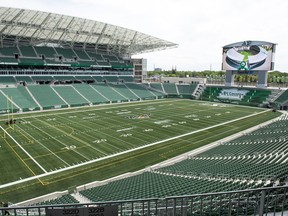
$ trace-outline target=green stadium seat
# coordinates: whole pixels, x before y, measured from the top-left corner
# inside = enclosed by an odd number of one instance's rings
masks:
[[[56,58],[57,56],[57,54],[54,48],[52,47],[38,46],[34,46],[34,48],[36,51],[38,55],[36,56],[40,56],[44,55],[46,59],[47,58]]]
[[[21,58],[23,57],[19,58],[19,65],[28,65],[39,66],[44,65],[44,60],[43,62],[42,58]]]
[[[2,56],[6,56],[9,57],[7,56],[13,57],[11,56],[15,57],[15,54],[18,54],[19,56],[20,53],[17,47],[0,47],[0,54],[4,55]]]
[[[35,52],[34,48],[31,46],[20,46],[18,47],[21,53],[21,56],[24,57],[39,57]]]
[[[55,47],[55,49],[58,54],[58,56],[63,56],[65,58],[69,59],[73,59],[77,58],[77,57],[74,51],[72,50],[74,49],[69,48],[65,48]]]
[[[279,104],[286,102],[288,99],[288,89],[278,97],[275,101],[277,103],[281,103]]]
[[[122,82],[120,81],[125,82],[134,82],[134,77],[132,76],[119,76],[119,81]]]
[[[51,76],[31,76],[32,80],[35,81],[55,81],[53,77]]]
[[[164,83],[162,84],[164,89],[167,94],[172,95],[179,95],[177,90],[176,88],[176,84],[172,83]]]
[[[120,94],[116,91],[112,89],[109,85],[105,84],[97,84],[95,85],[91,85],[91,87],[92,87],[98,92],[110,101],[113,102],[121,102],[128,101],[128,98],[127,98]]]
[[[271,93],[271,91],[269,90],[265,90],[244,88],[238,89],[241,90],[246,90],[248,91],[241,100],[225,99],[223,99],[219,98],[219,94],[220,96],[222,90],[225,89],[230,89],[226,87],[224,87],[207,86],[203,93],[201,94],[200,98],[201,100],[205,100],[219,102],[232,103],[241,105],[254,106],[261,106],[261,105],[268,97]]]
[[[38,110],[40,109],[31,96],[27,91],[25,87],[21,86],[17,86],[17,88],[3,88],[1,89],[5,94],[6,95],[18,105],[23,111],[27,111]]]
[[[125,85],[135,94],[140,98],[143,99],[155,99],[157,96],[157,94],[156,94],[143,86],[144,85],[133,83],[126,83]]]
[[[78,59],[85,60],[91,60],[90,56],[83,50],[79,50],[75,49],[73,51],[77,54],[78,58]]]
[[[108,101],[110,100],[104,97],[94,89],[91,85],[83,84],[73,84],[73,87],[79,92],[86,98],[91,102],[94,104],[98,104],[110,102]]]
[[[53,76],[54,80],[57,81],[74,81],[77,79],[73,76]]]
[[[102,78],[108,82],[115,83],[117,83],[119,81],[118,76],[106,76]]]
[[[34,97],[43,108],[44,109],[59,108],[63,107],[67,107],[67,105],[55,92],[51,87],[50,85],[29,85],[28,88]]]
[[[27,82],[25,83],[30,84],[34,82],[31,78],[30,76],[15,76],[15,80],[16,79],[18,83],[21,82]]]
[[[105,62],[105,60],[101,54],[97,54],[94,52],[87,52],[87,53],[90,57],[91,58],[95,60],[97,61],[95,62]]]
[[[163,83],[150,83],[150,87],[158,90],[162,92],[164,92],[164,90],[162,84]]]
[[[122,95],[129,99],[130,100],[139,100],[140,98],[136,95],[129,89],[128,89],[126,85],[122,84],[115,84],[109,83],[109,87],[110,86],[113,88]]]
[[[197,84],[180,84],[176,85],[178,89],[179,94],[182,95],[187,95],[191,96],[196,88],[197,86]]]
[[[67,194],[65,195],[64,195],[58,198],[45,201],[38,203],[35,204],[36,206],[41,205],[52,205],[69,204],[75,204],[80,202],[72,196],[73,195]]]
[[[7,85],[12,84],[16,84],[16,81],[14,77],[12,76],[0,76],[0,84],[9,84]]]
[[[18,59],[17,59],[14,57],[0,57],[0,64],[10,64],[17,65],[18,63]]]
[[[52,88],[57,91],[60,96],[71,106],[78,106],[89,105],[91,102],[86,99],[72,86],[53,86]]]

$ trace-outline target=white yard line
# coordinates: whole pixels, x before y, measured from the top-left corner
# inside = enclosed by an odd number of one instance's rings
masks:
[[[70,164],[69,164],[61,158],[54,152],[52,151],[44,145],[41,142],[37,141],[39,144],[53,155],[63,162],[65,164],[68,166],[70,166]],[[64,144],[55,138],[53,137],[49,134],[43,130],[36,126],[32,124],[29,124],[33,127],[45,134],[49,137],[50,137],[55,140],[59,143],[60,143],[66,147],[67,145]],[[33,136],[29,134],[29,136],[33,138],[36,141],[33,137]]]
[[[45,173],[49,173],[33,158],[17,141],[1,126],[0,127],[12,140],[13,140],[26,155],[33,161],[35,162],[33,163],[36,163],[38,167],[42,169]]]
[[[94,147],[85,141],[75,136],[73,136],[62,130],[53,125],[46,122],[37,118],[34,118],[34,119],[43,123],[44,124],[48,125],[48,127],[51,127],[55,129],[68,136],[69,136],[75,140],[76,140],[81,143],[92,148],[96,151],[102,153],[103,155],[107,155],[106,153]],[[50,136],[50,135],[46,133],[46,134]]]
[[[271,110],[267,110],[258,113],[254,113],[250,115],[238,118],[238,119],[231,120],[227,122],[222,123],[190,132],[180,135],[163,140],[148,144],[149,145],[141,146],[136,148],[110,155],[100,158],[89,161],[83,163],[60,169],[46,173],[20,180],[1,185],[0,184],[0,189],[3,188],[15,185],[40,178],[55,174],[65,171],[69,170],[86,165],[96,162],[104,160],[111,158],[128,153],[142,149],[173,140],[180,138],[197,133],[203,131],[228,124],[239,120],[244,119],[267,112],[271,112]]]

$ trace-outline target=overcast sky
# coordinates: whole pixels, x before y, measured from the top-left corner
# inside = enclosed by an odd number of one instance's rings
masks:
[[[220,70],[222,58],[222,46],[232,43],[247,40],[259,40],[277,43],[275,59],[275,70],[288,71],[288,0],[140,0],[38,0],[0,0],[0,6],[38,10],[48,12],[58,13],[73,16],[100,21],[120,26],[138,31],[163,39],[179,44],[179,48],[143,54],[134,57],[146,58],[148,61],[148,70],[152,70],[155,67],[168,70],[176,66],[178,70],[194,70],[198,71],[205,70]]]

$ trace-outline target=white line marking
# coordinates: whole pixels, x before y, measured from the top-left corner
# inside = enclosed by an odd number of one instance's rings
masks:
[[[13,140],[26,155],[31,158],[31,160],[35,162],[39,168],[41,168],[45,173],[49,173],[33,158],[17,141],[1,126],[0,127],[12,140]]]

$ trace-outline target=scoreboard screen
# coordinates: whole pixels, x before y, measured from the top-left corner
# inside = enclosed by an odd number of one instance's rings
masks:
[[[244,41],[244,42],[232,44],[223,47],[222,70],[250,71],[258,71],[265,70],[263,71],[273,70],[274,66],[274,62],[273,62],[275,50],[275,44],[271,43],[263,42],[263,43],[255,41]]]

